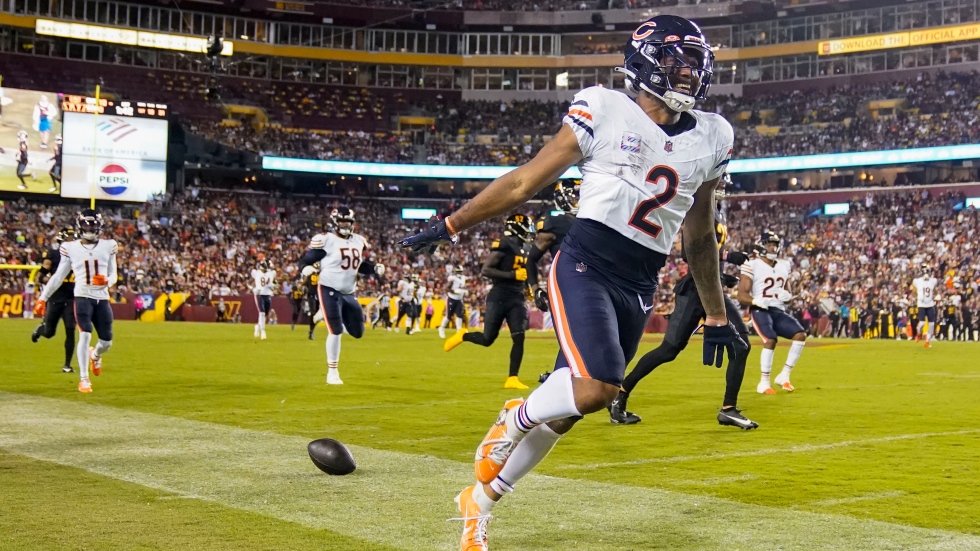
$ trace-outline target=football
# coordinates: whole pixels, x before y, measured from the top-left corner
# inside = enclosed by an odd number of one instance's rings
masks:
[[[352,473],[356,468],[356,463],[349,449],[339,441],[328,438],[322,438],[308,443],[308,453],[315,466],[329,475],[346,475]]]

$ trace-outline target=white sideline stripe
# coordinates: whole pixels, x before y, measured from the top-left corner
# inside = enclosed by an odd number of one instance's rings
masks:
[[[445,521],[458,514],[451,499],[473,479],[471,463],[351,446],[360,468],[350,477],[329,477],[314,469],[304,449],[309,439],[65,400],[0,392],[0,447],[8,452],[72,467],[181,496],[194,497],[217,504],[400,549],[449,551],[458,548],[459,524]],[[509,499],[496,508],[497,518],[490,531],[495,550],[528,550],[528,537],[535,538],[534,551],[623,551],[624,543],[615,534],[624,534],[632,549],[661,548],[665,540],[687,542],[675,549],[707,550],[754,549],[812,550],[943,549],[980,549],[980,536],[843,516],[740,503],[729,500],[633,486],[529,475]]]
[[[811,505],[819,507],[830,507],[838,505],[892,498],[904,496],[907,492],[895,490],[895,491],[876,492],[852,497],[825,500],[812,502]]]
[[[857,440],[853,440],[822,444],[807,444],[782,448],[770,448],[758,450],[720,454],[706,454],[640,459],[628,461],[571,465],[557,467],[562,470],[589,470],[597,468],[604,468],[654,464],[673,463],[691,461],[710,460],[757,456],[786,453],[801,453],[878,443],[939,437],[975,434],[980,433],[980,429],[930,433],[918,433]]]

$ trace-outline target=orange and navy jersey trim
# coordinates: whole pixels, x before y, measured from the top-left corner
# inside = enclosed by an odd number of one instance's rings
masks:
[[[565,312],[565,304],[557,282],[557,262],[561,254],[560,250],[554,257],[548,281],[548,291],[552,301],[553,318],[554,324],[561,348],[574,376],[581,378],[592,378],[588,371],[587,367],[567,325],[567,316]]]
[[[593,122],[593,118],[590,112],[589,105],[587,101],[580,99],[571,103],[568,113],[566,117],[570,122],[580,127],[588,133],[590,137],[594,138]]]

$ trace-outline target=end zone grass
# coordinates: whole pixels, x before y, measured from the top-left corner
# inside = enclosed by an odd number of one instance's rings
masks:
[[[23,412],[20,418],[0,417],[0,547],[5,549],[70,548],[77,533],[93,548],[218,549],[275,549],[319,547],[332,549],[453,548],[457,526],[443,521],[454,514],[451,497],[471,475],[472,451],[510,392],[502,389],[510,341],[504,336],[491,350],[465,345],[444,354],[434,330],[412,335],[370,331],[362,341],[345,338],[341,368],[345,386],[324,385],[323,327],[316,341],[306,341],[306,330],[272,327],[267,342],[253,341],[250,326],[116,323],[116,341],[90,397],[75,392],[77,376],[60,374],[61,340],[30,344],[30,321],[0,321],[0,409]],[[770,397],[756,395],[758,349],[752,354],[740,405],[762,428],[748,433],[718,426],[713,417],[723,394],[724,371],[700,366],[697,342],[675,364],[661,368],[640,385],[629,404],[645,421],[631,428],[609,425],[607,416],[591,415],[564,439],[536,473],[520,485],[511,502],[498,507],[490,535],[493,549],[833,549],[980,548],[978,468],[980,437],[974,402],[980,371],[969,363],[980,344],[938,343],[931,351],[903,341],[812,341],[793,376],[798,392]],[[347,479],[326,478],[308,462],[302,442],[326,435],[356,446],[360,471]],[[203,431],[218,435],[248,429],[242,449],[283,458],[256,457],[246,453],[196,453],[196,446],[174,451]],[[529,384],[552,365],[557,344],[551,336],[528,339],[522,379]],[[408,520],[394,511],[413,511],[422,530],[404,546],[393,545],[390,532]],[[427,464],[416,471],[429,488],[410,486],[411,474],[392,462]],[[263,481],[250,465],[275,460],[273,481]],[[167,439],[123,430],[141,427],[171,427]],[[179,454],[170,471],[156,473],[163,452]],[[112,529],[93,529],[92,507],[106,509],[103,519]],[[261,494],[244,497],[220,488],[238,483]],[[179,539],[157,537],[166,524],[183,527]],[[210,481],[212,493],[186,491],[184,478],[188,487]],[[375,524],[361,510],[376,511],[391,529]],[[187,475],[168,480],[165,474],[187,468]],[[87,423],[67,427],[74,415]],[[276,506],[262,506],[263,495]]]

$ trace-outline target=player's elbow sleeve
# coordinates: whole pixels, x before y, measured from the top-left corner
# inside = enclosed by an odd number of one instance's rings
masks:
[[[308,249],[300,260],[300,266],[312,265],[321,260],[326,256],[326,252],[321,249]]]

